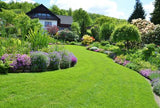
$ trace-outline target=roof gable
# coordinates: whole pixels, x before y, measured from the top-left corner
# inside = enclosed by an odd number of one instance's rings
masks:
[[[26,14],[32,18],[36,18],[35,15],[37,13],[39,13],[48,14],[52,16],[52,19],[56,20],[55,19],[60,21],[60,18],[58,17],[54,14],[47,8],[42,4],[37,7],[33,9],[27,13]],[[37,18],[39,18],[38,16]],[[40,17],[40,19],[41,19],[41,18]]]

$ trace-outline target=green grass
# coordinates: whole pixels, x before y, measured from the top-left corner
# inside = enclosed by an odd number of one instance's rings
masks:
[[[84,47],[78,46],[66,46],[66,48],[74,53],[78,59],[78,63],[75,67],[63,70],[39,73],[26,73],[16,74],[0,75],[0,108],[99,108],[158,108],[153,95],[150,84],[146,81],[144,77],[133,71],[117,64],[116,64],[109,58],[104,54],[88,51]]]

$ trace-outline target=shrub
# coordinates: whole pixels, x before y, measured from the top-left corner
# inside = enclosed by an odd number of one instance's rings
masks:
[[[99,39],[100,35],[99,37],[100,33],[100,29],[98,25],[91,28],[91,33],[93,37],[94,37],[96,41],[97,41],[101,40]]]
[[[10,67],[11,69],[10,63],[13,61],[7,61],[4,63],[1,59],[0,62],[0,74],[7,74],[9,70]]]
[[[73,53],[70,54],[71,58],[71,64],[72,68],[77,62],[77,59],[74,55]]]
[[[121,56],[117,56],[114,60],[115,62],[122,65],[123,64],[125,64],[123,63],[127,60],[125,60],[125,56],[123,55],[119,55]]]
[[[109,41],[102,41],[100,42],[102,46],[107,46],[105,45],[109,44],[111,43]]]
[[[148,44],[154,42],[154,40],[155,36],[153,35],[152,34],[152,33],[156,27],[154,24],[149,21],[148,21],[144,19],[143,20],[140,18],[138,19],[131,20],[133,21],[131,23],[137,27],[138,27],[139,30],[142,38],[142,42],[146,44]]]
[[[71,53],[70,53],[66,51],[62,51],[60,52],[61,56],[60,68],[63,69],[71,67]]]
[[[117,46],[121,49],[125,48],[125,44],[122,42],[117,42],[116,45]]]
[[[49,52],[50,62],[49,69],[54,70],[60,69],[61,55],[59,52],[55,51],[50,53]]]
[[[140,70],[140,66],[134,63],[131,62],[127,64],[126,67],[136,71],[139,71]]]
[[[50,35],[51,33],[51,36],[55,35],[59,30],[57,26],[55,25],[51,26],[47,26],[47,30],[49,33]]]
[[[35,51],[44,47],[47,47],[49,43],[49,37],[47,33],[42,30],[35,29],[33,32],[32,28],[29,32],[29,35],[27,37],[28,40],[31,44],[32,51],[33,49]]]
[[[64,41],[69,41],[69,42],[73,41],[77,41],[79,38],[79,36],[75,33],[71,31],[67,30],[61,30],[61,32],[60,30],[56,36],[56,38]]]
[[[100,39],[103,40],[109,40],[112,33],[115,27],[115,25],[111,23],[105,23],[101,26],[100,35]]]
[[[29,56],[25,54],[21,55],[22,54],[15,54],[17,55],[11,54],[4,54],[1,58],[1,59],[4,63],[8,62],[9,59],[10,64],[8,65],[12,66],[12,70],[13,69],[12,71],[16,71],[19,69],[23,69],[22,70],[24,73],[24,69],[29,69],[29,67],[31,64],[31,60]]]
[[[136,41],[137,42],[141,41],[141,37],[137,27],[133,25],[129,24],[125,25],[122,25],[116,28],[113,32],[111,36],[111,41],[116,42],[127,42],[126,45],[127,49],[129,49],[129,41],[132,42]]]
[[[71,26],[72,33],[73,32],[75,32],[78,36],[80,33],[80,28],[79,23],[75,22],[73,22]]]
[[[160,40],[159,42],[160,38],[160,25],[158,25],[154,31],[155,40],[154,43],[158,45],[160,45]]]
[[[39,72],[46,71],[48,66],[49,66],[50,62],[48,55],[48,53],[40,52],[41,51],[37,51],[35,52],[31,52],[31,71],[34,72]]]
[[[160,71],[152,71],[152,72],[149,76],[149,78],[153,80],[156,79],[160,79]]]
[[[160,80],[155,83],[157,84],[154,84],[153,89],[153,90],[156,94],[160,96]]]
[[[153,53],[154,50],[155,52],[155,44],[147,44],[149,45],[145,45],[147,46],[143,48],[142,53],[144,55],[144,59],[147,60]]]
[[[88,45],[92,43],[95,39],[92,37],[88,35],[84,35],[82,38],[82,44],[84,45]]]

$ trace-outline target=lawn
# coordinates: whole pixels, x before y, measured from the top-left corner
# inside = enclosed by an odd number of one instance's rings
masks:
[[[83,47],[79,46],[64,46],[69,50],[75,54],[78,59],[78,63],[75,67],[63,70],[54,71],[39,73],[24,73],[16,74],[0,75],[0,108],[98,108],[96,107],[105,108],[158,108],[153,95],[150,84],[146,81],[144,77],[134,71],[126,68],[115,63],[109,58],[104,54],[93,52],[87,50]]]

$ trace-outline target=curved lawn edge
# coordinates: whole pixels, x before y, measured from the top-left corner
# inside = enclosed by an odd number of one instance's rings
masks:
[[[146,81],[144,77],[133,71],[129,69],[119,65],[113,62],[113,60],[109,58],[104,54],[88,51],[84,47],[80,46],[65,46],[65,48],[74,53],[74,55],[78,58],[78,62],[75,67],[63,70],[56,71],[52,71],[41,73],[28,73],[16,74],[0,75],[0,108],[4,108],[4,106],[7,108],[40,108],[38,107],[45,108],[52,107],[59,108],[63,107],[67,108],[72,107],[76,107],[91,108],[95,107],[118,108],[158,108],[158,106],[154,99],[150,84]]]

